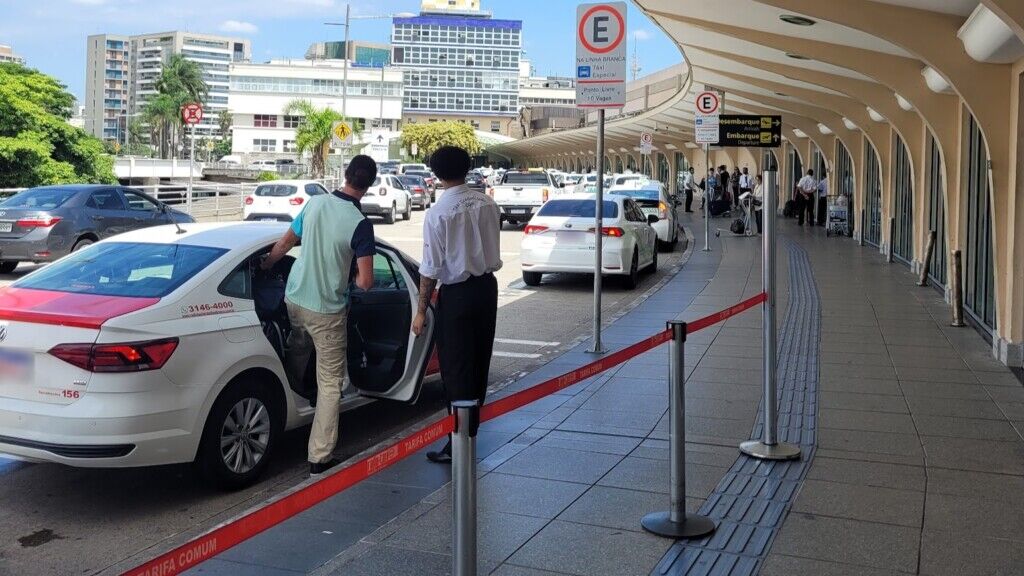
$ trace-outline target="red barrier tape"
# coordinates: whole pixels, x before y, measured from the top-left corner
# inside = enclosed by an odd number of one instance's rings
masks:
[[[311,485],[271,503],[240,518],[220,526],[212,531],[124,573],[128,576],[170,576],[195,566],[325,500],[392,465],[452,432],[454,428],[454,417],[448,416],[434,422],[427,427],[391,445],[387,448],[363,459]]]
[[[125,576],[172,576],[195,566],[343,491],[418,451],[454,431],[454,417],[450,415],[432,423],[425,428],[313,484],[273,502],[238,519],[227,523],[160,556],[124,573]],[[481,408],[481,422],[488,421],[590,378],[670,341],[672,337],[672,330],[667,330],[567,373],[486,405]],[[764,302],[767,294],[762,293],[727,309],[687,324],[687,333],[692,333],[722,321]]]
[[[669,329],[659,334],[558,377],[483,406],[481,410],[481,421],[487,421],[592,377],[671,340],[673,335]]]
[[[718,323],[747,310],[766,301],[767,297],[766,293],[763,292],[722,311],[715,313],[692,322],[687,322],[687,334],[693,333]]]

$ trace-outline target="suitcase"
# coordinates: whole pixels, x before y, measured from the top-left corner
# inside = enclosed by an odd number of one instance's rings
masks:
[[[719,216],[728,212],[731,210],[731,203],[727,200],[715,200],[710,203],[709,207],[709,211],[712,217]]]
[[[743,219],[736,218],[731,224],[730,227],[730,231],[734,234],[738,235],[742,235],[745,231],[745,224]]]
[[[785,203],[783,211],[783,217],[790,218],[796,215],[796,203],[794,200],[790,200]]]

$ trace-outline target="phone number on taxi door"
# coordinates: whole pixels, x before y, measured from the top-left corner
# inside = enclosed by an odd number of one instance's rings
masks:
[[[222,302],[211,303],[182,306],[181,311],[183,317],[189,317],[216,314],[224,313],[232,311],[234,306],[233,302],[227,301]]]

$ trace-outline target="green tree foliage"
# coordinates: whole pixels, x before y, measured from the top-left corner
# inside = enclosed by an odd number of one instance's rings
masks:
[[[49,184],[72,183],[116,183],[113,171],[113,159],[104,154],[102,142],[68,123],[74,99],[54,78],[15,63],[0,63],[0,187],[29,187]]]
[[[208,95],[209,89],[202,77],[202,71],[197,63],[186,59],[178,54],[173,54],[163,66],[160,76],[155,83],[158,94],[146,102],[143,112],[143,117],[150,126],[152,141],[156,141],[160,157],[165,158],[171,157],[182,137],[183,123],[181,116],[181,107],[190,102],[204,102]]]
[[[413,143],[417,146],[417,158],[425,158],[442,146],[456,146],[464,149],[471,155],[479,154],[483,149],[472,126],[465,123],[450,121],[409,124],[403,125],[401,140],[402,146],[410,150]]]
[[[331,144],[332,134],[331,129],[334,122],[343,120],[343,116],[338,112],[330,108],[317,108],[309,100],[300,100],[290,101],[284,110],[284,114],[291,115],[301,115],[302,119],[296,129],[296,149],[300,156],[308,152],[311,156],[310,165],[312,178],[323,178]]]

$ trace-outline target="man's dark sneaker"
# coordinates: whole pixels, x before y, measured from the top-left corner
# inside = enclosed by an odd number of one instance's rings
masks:
[[[439,463],[451,463],[452,459],[451,454],[451,444],[449,441],[441,451],[431,451],[426,454],[427,459],[432,462]]]
[[[332,458],[326,462],[320,463],[310,463],[310,477],[318,477],[324,474],[326,471],[340,463],[341,462],[337,459]]]

